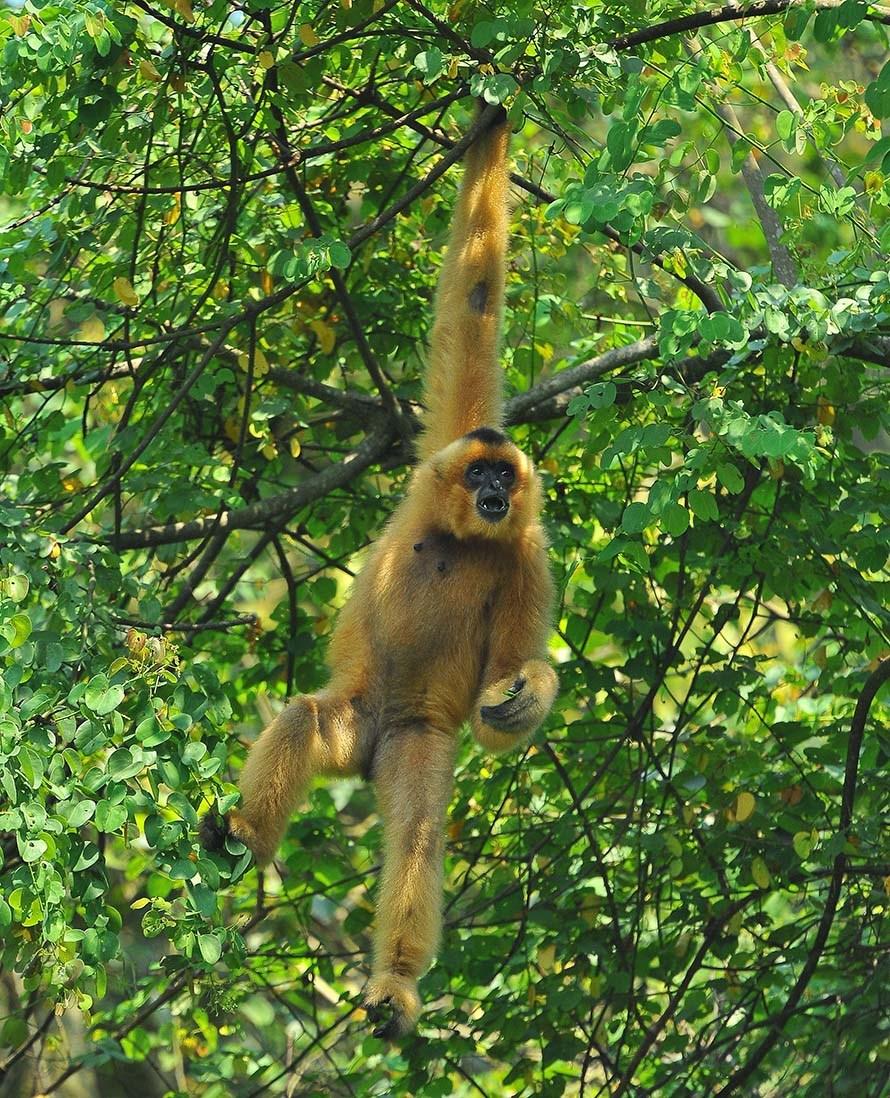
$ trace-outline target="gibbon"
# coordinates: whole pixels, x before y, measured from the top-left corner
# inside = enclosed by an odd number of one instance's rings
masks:
[[[416,982],[434,956],[440,932],[445,816],[451,794],[458,730],[466,720],[480,745],[497,752],[522,744],[541,724],[556,697],[558,679],[547,658],[553,599],[545,533],[540,523],[541,487],[531,461],[502,432],[502,379],[498,363],[508,219],[507,124],[503,113],[469,150],[435,302],[419,459],[404,499],[374,547],[336,623],[328,653],[330,682],[320,694],[293,699],[251,748],[241,774],[242,805],[224,820],[205,816],[202,839],[210,849],[219,849],[228,831],[248,846],[261,867],[273,857],[293,809],[314,775],[365,775],[373,781],[384,825],[385,847],[378,897],[372,973],[363,994],[377,1036],[391,1038],[411,1031],[421,1010]]]

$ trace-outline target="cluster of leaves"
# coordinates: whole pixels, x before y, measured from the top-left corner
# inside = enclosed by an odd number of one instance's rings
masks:
[[[886,12],[863,3],[766,5],[767,15],[673,3],[628,4],[434,3],[183,0],[28,0],[0,11],[0,400],[0,1067],[8,1093],[109,1095],[418,1094],[881,1095],[888,1062],[887,713],[890,371],[890,76]],[[363,549],[385,520],[406,479],[431,296],[473,97],[506,106],[514,127],[516,201],[504,355],[514,435],[541,467],[561,605],[554,646],[563,692],[548,726],[522,757],[488,760],[463,747],[449,823],[444,944],[421,989],[429,1005],[418,1036],[391,1048],[372,1038],[356,1002],[365,975],[380,836],[371,790],[350,782],[313,790],[257,900],[257,876],[240,844],[209,856],[194,841],[200,814],[233,806],[243,748],[284,693],[324,682],[324,640]]]

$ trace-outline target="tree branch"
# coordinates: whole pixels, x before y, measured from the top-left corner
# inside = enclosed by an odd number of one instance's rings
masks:
[[[356,449],[339,463],[329,466],[302,484],[243,508],[189,522],[178,522],[121,533],[115,544],[121,549],[142,548],[197,539],[216,532],[226,532],[234,529],[261,528],[278,516],[289,514],[353,480],[366,468],[383,455],[393,440],[395,433],[393,425],[386,421],[369,434]]]
[[[801,0],[758,0],[758,2],[746,5],[728,4],[713,10],[695,12],[632,32],[609,41],[608,45],[619,51],[631,49],[639,45],[702,27],[728,22],[779,14],[792,7],[802,6]],[[870,5],[866,19],[890,25],[890,10]],[[844,0],[815,0],[814,7],[819,10],[839,8]]]

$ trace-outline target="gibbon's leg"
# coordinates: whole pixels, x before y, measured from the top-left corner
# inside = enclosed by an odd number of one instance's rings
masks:
[[[379,888],[372,975],[364,991],[364,1003],[373,1022],[379,1023],[374,1035],[392,1038],[411,1031],[421,1010],[415,983],[433,957],[438,943],[441,917],[445,816],[452,789],[455,746],[455,736],[424,729],[391,733],[379,744],[373,766],[379,808],[384,822],[384,856]]]
[[[357,770],[359,750],[358,721],[352,702],[323,694],[294,698],[276,719],[266,728],[250,750],[242,771],[240,783],[242,802],[240,809],[231,811],[221,829],[218,821],[205,817],[201,835],[202,843],[210,849],[220,849],[227,830],[250,848],[259,866],[267,864],[274,856],[294,807],[314,775],[321,772],[342,773]]]

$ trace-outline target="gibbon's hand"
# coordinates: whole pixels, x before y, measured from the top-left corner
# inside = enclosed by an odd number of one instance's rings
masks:
[[[373,1035],[384,1040],[391,1040],[409,1033],[414,1027],[420,1013],[421,1005],[414,980],[390,973],[371,977],[363,993],[363,1005],[374,1028]]]
[[[557,689],[557,677],[551,666],[542,660],[531,660],[522,666],[517,675],[494,683],[483,692],[477,717],[473,722],[474,736],[484,746],[495,751],[507,749],[531,734],[538,728],[551,708]]]
[[[228,818],[220,815],[215,809],[210,809],[200,822],[198,832],[198,839],[201,846],[210,853],[225,853],[225,841],[230,833]]]
[[[527,688],[527,680],[519,676],[506,692],[507,696],[505,700],[495,705],[484,705],[480,707],[480,716],[485,723],[502,732],[520,732],[524,730],[523,720],[536,700]]]

